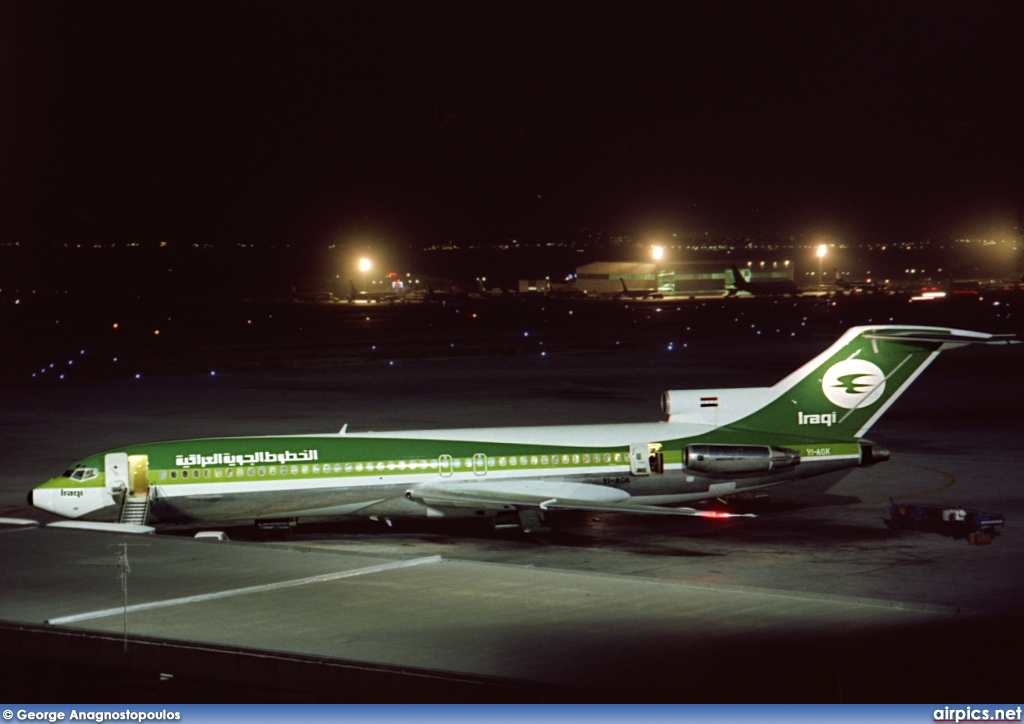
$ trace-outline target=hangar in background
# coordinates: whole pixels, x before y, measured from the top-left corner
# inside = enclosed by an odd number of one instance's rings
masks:
[[[595,262],[578,267],[576,271],[576,288],[596,296],[614,296],[622,291],[622,279],[630,291],[645,290],[655,290],[664,295],[724,294],[732,282],[732,274],[729,268],[734,261],[650,262]],[[746,267],[750,272],[749,281],[760,282],[787,280],[794,281],[794,266],[790,262],[777,262],[738,263],[741,268]]]

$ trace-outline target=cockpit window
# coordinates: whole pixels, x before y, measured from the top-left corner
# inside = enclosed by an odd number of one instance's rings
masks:
[[[98,477],[98,470],[94,468],[81,467],[66,470],[61,477],[66,477],[76,481],[86,481]]]

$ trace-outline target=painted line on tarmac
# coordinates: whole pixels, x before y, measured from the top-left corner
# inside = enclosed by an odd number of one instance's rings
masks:
[[[905,499],[931,496],[953,488],[957,483],[956,477],[947,471],[918,464],[897,462],[890,465],[914,468],[937,474],[945,478],[945,482],[937,487],[915,492],[906,492],[898,496],[891,496],[884,499],[866,500],[855,502],[815,506],[787,511],[778,515],[790,515],[794,516],[813,513],[817,511],[830,509],[837,510],[845,508],[860,509],[875,507],[880,504],[888,504],[896,498]]]
[[[434,563],[442,561],[442,556],[437,555],[427,557],[326,574],[299,579],[178,598],[119,607],[49,619],[45,622],[52,625],[61,625],[110,616],[179,605],[263,592],[323,582]]]
[[[894,465],[919,469],[938,474],[947,478],[946,483],[938,487],[906,495],[900,496],[904,498],[911,497],[924,497],[934,495],[950,489],[957,484],[957,480],[954,475],[946,471],[926,466],[909,463],[894,463]]]

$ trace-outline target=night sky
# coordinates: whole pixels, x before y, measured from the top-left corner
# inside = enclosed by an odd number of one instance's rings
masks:
[[[316,245],[365,238],[416,243],[574,238],[584,228],[608,234],[830,234],[849,242],[1013,232],[1024,195],[1024,2],[258,2],[4,0],[0,5],[0,242],[96,241],[281,242]]]

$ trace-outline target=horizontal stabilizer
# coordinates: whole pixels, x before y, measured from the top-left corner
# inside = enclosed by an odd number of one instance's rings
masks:
[[[960,334],[941,334],[905,331],[904,332],[878,333],[867,333],[863,336],[867,339],[909,342],[940,343],[952,345],[977,344],[1000,345],[1018,344],[1021,342],[1012,334],[984,334],[978,333],[977,336]]]

